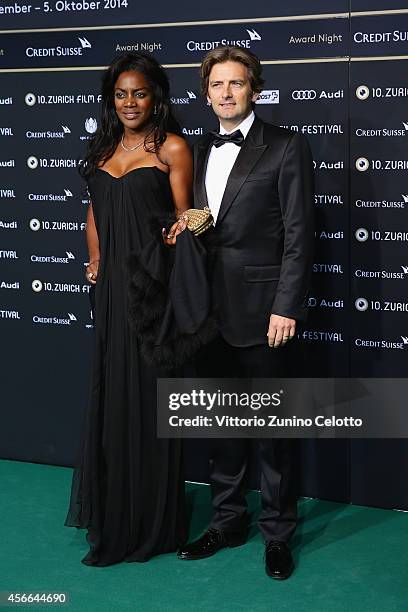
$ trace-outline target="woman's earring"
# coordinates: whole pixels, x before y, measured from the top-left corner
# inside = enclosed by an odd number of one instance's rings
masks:
[[[154,109],[153,114],[156,115],[157,115],[157,106],[154,106]]]

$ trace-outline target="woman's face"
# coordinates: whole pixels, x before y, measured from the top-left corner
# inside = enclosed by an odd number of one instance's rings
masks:
[[[153,92],[146,79],[145,75],[140,72],[134,71],[127,71],[120,74],[114,86],[114,95],[115,109],[119,119],[125,127],[134,130],[138,130],[142,129],[151,122],[154,106]]]

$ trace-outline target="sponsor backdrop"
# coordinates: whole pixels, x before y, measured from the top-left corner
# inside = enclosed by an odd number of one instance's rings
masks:
[[[216,125],[212,113],[199,93],[198,66],[205,52],[221,44],[233,43],[252,50],[263,60],[266,84],[255,110],[266,120],[306,134],[312,147],[316,173],[316,252],[308,322],[297,333],[304,360],[302,375],[317,376],[406,377],[408,356],[408,253],[408,153],[407,79],[408,1],[331,0],[329,14],[326,1],[309,1],[306,15],[303,1],[272,2],[254,0],[250,7],[243,1],[221,6],[212,0],[201,6],[184,7],[157,0],[154,6],[141,8],[132,0],[62,0],[15,2],[5,0],[0,7],[0,318],[2,345],[2,425],[0,435],[1,457],[72,466],[76,455],[85,412],[92,348],[92,313],[84,270],[87,260],[84,231],[88,198],[76,168],[87,141],[98,127],[100,73],[116,53],[128,50],[150,51],[168,69],[175,112],[189,143]],[[299,445],[302,494],[401,509],[408,508],[408,495],[401,478],[408,465],[406,440],[305,440]],[[207,480],[207,443],[186,441],[187,475],[192,480]],[[257,465],[255,457],[251,484],[257,484]]]

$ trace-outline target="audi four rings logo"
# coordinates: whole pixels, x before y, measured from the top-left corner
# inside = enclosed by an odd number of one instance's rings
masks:
[[[292,93],[292,98],[295,100],[312,100],[316,98],[317,94],[315,90],[294,90]]]

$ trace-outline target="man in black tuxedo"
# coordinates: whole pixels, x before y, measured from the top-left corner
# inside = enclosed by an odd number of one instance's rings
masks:
[[[220,123],[220,132],[205,135],[194,147],[195,172],[194,177],[195,207],[210,206],[216,225],[207,236],[213,297],[221,337],[202,351],[199,361],[199,375],[205,377],[265,377],[284,376],[283,358],[289,347],[281,348],[294,337],[297,321],[303,321],[306,315],[314,236],[313,211],[313,165],[308,143],[302,135],[264,122],[255,116],[253,108],[264,83],[258,58],[245,49],[237,47],[218,47],[206,56],[201,67],[202,88]],[[212,440],[211,483],[214,514],[210,527],[200,539],[184,547],[178,554],[179,558],[193,560],[210,556],[222,548],[241,545],[246,541],[248,525],[245,496],[245,480],[250,444],[248,439]],[[274,578],[285,579],[291,575],[293,564],[288,542],[296,527],[296,501],[290,440],[261,438],[258,443],[262,473],[261,487],[262,503],[259,526],[266,542],[266,572]]]

